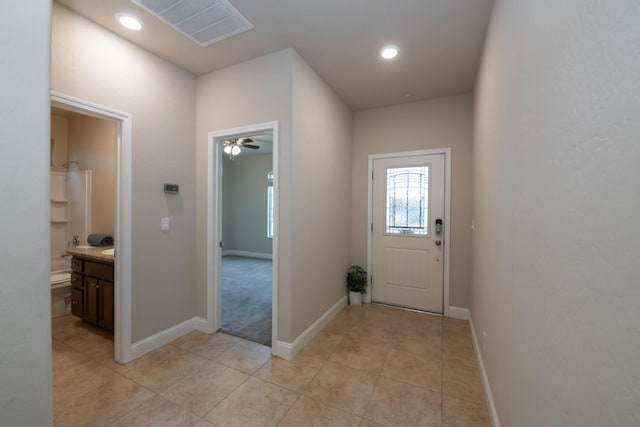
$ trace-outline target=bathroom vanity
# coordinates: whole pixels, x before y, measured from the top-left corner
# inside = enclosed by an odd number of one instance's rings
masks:
[[[96,326],[112,331],[114,330],[114,256],[102,254],[102,251],[110,248],[77,248],[66,251],[73,256],[71,279],[72,286],[71,295],[71,313]]]

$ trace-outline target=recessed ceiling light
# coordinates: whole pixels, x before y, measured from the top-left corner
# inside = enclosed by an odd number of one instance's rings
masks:
[[[136,16],[126,13],[116,13],[116,18],[120,23],[120,24],[129,29],[136,31],[142,29],[142,22]]]
[[[396,46],[387,46],[382,49],[381,48],[380,55],[385,59],[391,59],[396,57],[398,53],[398,47]]]

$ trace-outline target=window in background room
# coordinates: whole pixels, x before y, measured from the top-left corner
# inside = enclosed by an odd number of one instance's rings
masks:
[[[268,239],[273,237],[273,170],[267,174],[267,235]]]

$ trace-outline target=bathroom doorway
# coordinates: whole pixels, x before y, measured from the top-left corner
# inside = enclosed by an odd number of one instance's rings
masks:
[[[269,346],[275,343],[277,335],[277,243],[278,179],[277,163],[278,142],[277,123],[273,122],[211,133],[209,142],[208,279],[208,299],[207,314],[210,333],[218,330]]]
[[[52,215],[54,211],[53,204],[58,203],[56,214],[67,213],[67,231],[62,242],[52,240],[51,256],[52,260],[62,259],[60,265],[65,263],[67,245],[89,250],[87,234],[98,232],[113,236],[118,249],[113,253],[112,280],[102,277],[103,272],[87,274],[86,278],[82,276],[84,269],[74,267],[71,280],[89,288],[83,298],[99,293],[103,301],[111,301],[112,307],[97,312],[102,317],[94,319],[91,313],[85,317],[88,322],[75,323],[77,335],[72,339],[64,330],[65,323],[73,325],[76,318],[64,315],[58,326],[62,328],[53,334],[54,346],[69,348],[80,346],[89,353],[110,363],[116,362],[125,363],[131,360],[131,231],[131,115],[54,92],[51,97],[52,119],[51,163],[52,173],[67,174],[91,169],[91,173],[82,173],[79,180],[85,197],[76,209],[71,209],[69,200],[66,207],[62,197],[52,201]],[[100,324],[112,312],[112,333],[107,330],[100,329],[88,339],[86,334],[91,328],[88,323]],[[84,223],[77,226],[75,219],[71,220],[70,214],[84,216]],[[101,286],[100,280],[111,282],[112,286]],[[67,142],[63,144],[61,135],[66,132]],[[63,216],[55,218],[63,221]]]
[[[117,137],[117,127],[115,122],[56,107],[51,107],[51,140],[50,144],[51,196],[51,283],[52,339],[54,343],[54,358],[56,346],[67,346],[69,352],[77,352],[95,360],[114,359],[113,323],[114,267],[113,256],[104,254],[112,245],[115,228]],[[105,236],[107,243],[103,245],[95,240],[95,236]]]

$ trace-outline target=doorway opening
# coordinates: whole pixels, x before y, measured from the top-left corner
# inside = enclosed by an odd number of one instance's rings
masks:
[[[270,347],[276,342],[277,332],[278,187],[278,122],[265,123],[209,133],[208,226],[208,279],[207,320],[209,332],[220,330]]]
[[[367,264],[370,286],[365,298],[365,302],[374,302],[434,313],[448,315],[449,307],[450,225],[450,193],[451,161],[450,148],[369,155],[368,214],[368,255]]]
[[[56,149],[56,140],[51,143],[52,167],[58,163],[64,171],[52,173],[74,175],[72,179],[81,197],[78,203],[64,197],[57,197],[66,190],[63,177],[52,176],[52,213],[68,214],[69,218],[52,218],[52,235],[54,224],[67,224],[66,230],[56,232],[61,236],[61,242],[52,242],[51,254],[52,260],[60,258],[60,266],[68,259],[65,247],[74,248],[76,252],[98,250],[105,259],[111,257],[112,261],[111,270],[107,272],[108,261],[94,264],[81,258],[75,258],[70,272],[71,290],[71,307],[77,317],[85,321],[102,328],[97,330],[113,331],[113,343],[106,349],[105,358],[122,363],[131,362],[131,124],[131,116],[117,111],[62,94],[52,93],[51,98],[52,113],[74,122],[74,130],[64,151],[60,143],[59,148],[69,158],[60,163],[54,156]],[[117,249],[111,254],[91,247],[87,238],[92,232],[112,236]],[[106,149],[111,157],[112,167],[103,169],[104,153],[96,153],[100,148]],[[96,345],[109,346],[108,342],[96,341]],[[99,138],[108,138],[109,147]],[[80,336],[79,345],[84,337]]]

